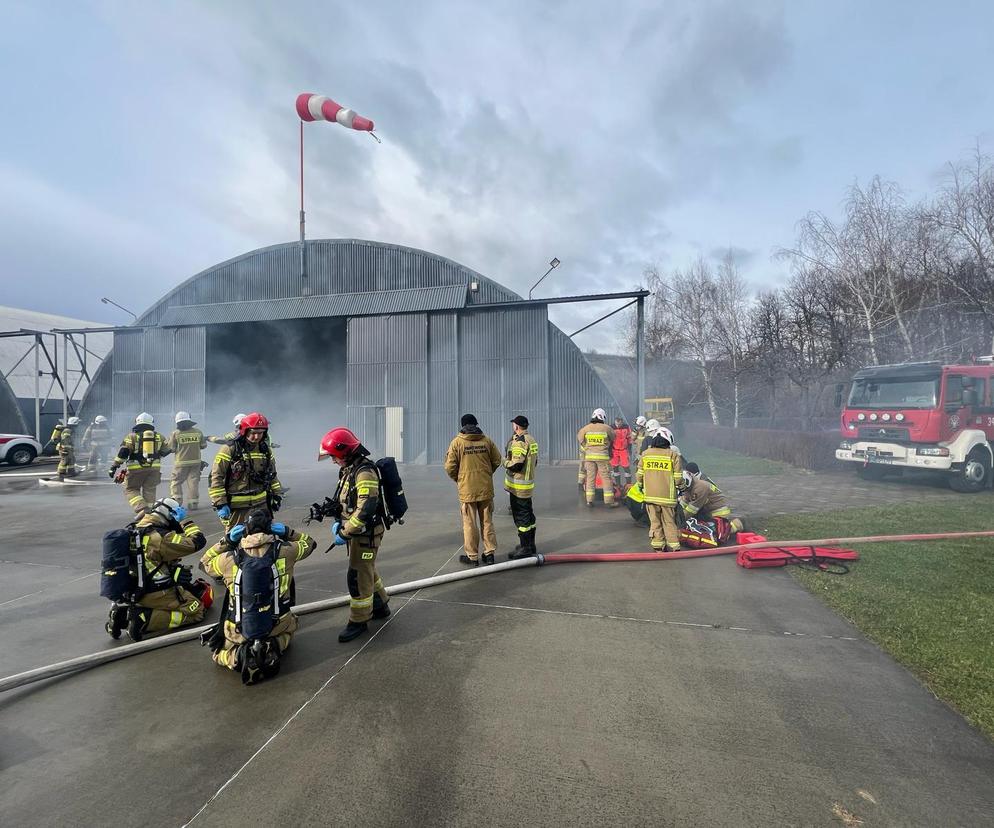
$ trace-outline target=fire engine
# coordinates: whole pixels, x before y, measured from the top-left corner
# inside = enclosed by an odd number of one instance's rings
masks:
[[[875,480],[896,469],[934,470],[947,474],[950,487],[958,492],[977,492],[992,485],[994,461],[994,357],[982,357],[974,365],[944,365],[938,362],[911,363],[865,367],[854,375],[847,403],[841,414],[841,432],[843,439],[835,454],[838,459],[859,464],[861,477]]]

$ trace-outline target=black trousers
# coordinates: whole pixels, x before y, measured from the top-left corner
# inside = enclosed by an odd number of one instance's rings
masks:
[[[519,546],[526,548],[534,548],[535,542],[536,519],[532,506],[532,498],[523,498],[509,493],[511,515],[519,534]]]

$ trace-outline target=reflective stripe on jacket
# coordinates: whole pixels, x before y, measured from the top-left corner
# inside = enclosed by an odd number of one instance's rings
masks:
[[[689,489],[681,499],[685,513],[690,516],[702,513],[715,517],[726,517],[731,515],[731,511],[726,502],[722,492],[715,484],[703,478],[697,478],[692,483]]]
[[[591,422],[580,429],[577,434],[577,440],[583,452],[585,461],[609,460],[611,448],[614,440],[614,430],[603,422]]]
[[[680,455],[672,449],[648,447],[640,458],[637,474],[637,481],[642,489],[645,503],[674,506],[677,500],[677,481],[682,481],[682,465]]]
[[[117,468],[121,463],[126,461],[128,470],[151,469],[161,469],[160,459],[171,452],[165,437],[152,428],[147,428],[139,432],[132,432],[125,436],[118,451],[117,460],[112,467]]]
[[[528,432],[511,437],[506,446],[504,464],[505,470],[505,476],[504,487],[506,491],[518,497],[531,497],[534,488],[535,470],[538,460],[539,447],[534,438]]]
[[[169,441],[170,448],[175,454],[175,466],[179,467],[199,465],[201,461],[201,451],[207,446],[207,441],[201,430],[194,428],[184,430],[174,430],[170,436]]]

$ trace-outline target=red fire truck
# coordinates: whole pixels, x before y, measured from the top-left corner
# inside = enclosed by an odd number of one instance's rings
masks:
[[[940,471],[947,474],[950,487],[959,492],[977,492],[992,485],[994,458],[994,358],[984,356],[973,365],[943,365],[938,362],[896,364],[863,368],[854,375],[848,401],[841,414],[842,441],[836,453],[838,459],[859,464],[861,477],[877,479],[893,470],[908,468]]]

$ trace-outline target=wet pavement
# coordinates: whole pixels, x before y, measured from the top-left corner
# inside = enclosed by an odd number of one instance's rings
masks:
[[[305,616],[278,678],[248,689],[195,643],[185,643],[0,695],[0,824],[20,825],[338,825],[837,825],[848,812],[870,825],[989,825],[994,813],[994,746],[782,571],[745,571],[724,557],[700,560],[551,566],[506,572],[393,597],[391,619],[371,624],[371,635],[344,646],[335,639],[347,609]],[[3,472],[0,476],[0,610],[5,675],[119,645],[102,632],[108,605],[97,593],[100,534],[129,519],[121,490],[108,482],[56,491]],[[439,468],[404,469],[411,510],[407,523],[388,532],[378,564],[387,585],[460,569],[461,528],[453,487]],[[720,480],[741,512],[751,515],[958,496],[937,485],[862,482],[846,476],[791,473]],[[647,537],[623,510],[587,509],[577,499],[574,468],[541,469],[537,505],[540,551],[648,551]],[[345,594],[345,559],[340,549],[323,555],[328,529],[315,524],[320,549],[297,568],[300,603]],[[290,466],[280,472],[291,492],[281,518],[299,528],[307,504],[332,490],[329,469]],[[499,494],[498,533],[503,561],[516,535]],[[220,528],[211,512],[196,516],[215,539]]]

